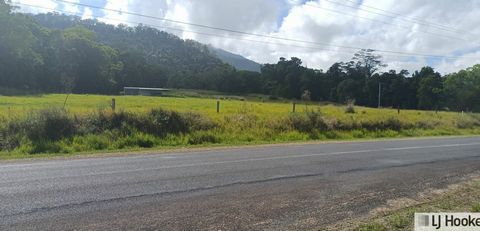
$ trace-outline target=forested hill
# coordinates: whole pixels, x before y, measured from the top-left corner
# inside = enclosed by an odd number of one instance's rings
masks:
[[[147,59],[150,64],[159,64],[173,72],[180,70],[189,70],[200,71],[217,67],[222,61],[233,66],[238,70],[243,70],[259,72],[261,65],[242,56],[228,52],[224,50],[204,45],[192,40],[183,40],[172,34],[149,27],[143,26],[134,27],[134,28],[123,25],[115,26],[103,23],[96,20],[82,20],[78,17],[50,13],[48,14],[41,14],[33,16],[40,25],[53,29],[58,29],[63,30],[77,25],[81,25],[93,31],[97,34],[97,40],[102,43],[107,44],[119,50],[127,50],[141,52]]]
[[[183,40],[176,36],[150,27],[144,26],[129,27],[125,25],[116,26],[100,22],[96,20],[83,20],[79,17],[48,13],[34,16],[35,21],[45,27],[63,30],[80,25],[96,33],[96,38],[97,42],[108,45],[120,51],[126,51],[141,54],[149,64],[154,64],[159,66],[169,72],[169,74],[179,73],[192,75],[196,73],[208,72],[223,65],[222,61],[204,45],[192,40]]]

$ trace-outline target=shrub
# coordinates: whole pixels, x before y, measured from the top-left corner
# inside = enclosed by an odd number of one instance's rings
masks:
[[[117,148],[134,147],[149,148],[154,147],[158,143],[156,138],[155,137],[151,135],[139,132],[129,136],[123,137],[118,140],[115,144],[116,149]]]
[[[352,137],[357,138],[362,138],[366,137],[366,134],[364,130],[353,130],[352,133]]]
[[[111,143],[109,138],[105,135],[86,134],[88,135],[74,137],[72,141],[72,145],[76,152],[77,151],[85,151],[100,150],[107,149]]]
[[[307,134],[297,131],[288,131],[290,132],[285,132],[277,134],[276,133],[275,140],[278,141],[292,141],[305,140],[309,140],[309,136]]]
[[[476,113],[468,113],[469,117],[471,117],[475,122],[475,123],[477,126],[480,125],[480,114]]]
[[[423,121],[417,121],[414,126],[417,128],[422,129],[431,129],[435,128],[435,126],[439,123],[435,123],[431,121],[425,121],[421,120]]]
[[[209,118],[201,115],[197,113],[187,112],[188,113],[183,113],[181,116],[185,121],[189,130],[189,131],[208,130],[209,130],[219,126],[219,125]]]
[[[292,127],[288,122],[287,124],[288,118],[285,118],[283,119],[269,120],[265,121],[265,124],[266,128],[270,129],[276,132],[283,132],[288,131],[292,129]]]
[[[257,116],[248,114],[235,114],[233,115],[225,116],[224,119],[227,126],[231,128],[238,128],[241,130],[243,130],[256,127],[258,119]]]
[[[216,143],[220,142],[220,139],[216,136],[215,135],[210,133],[211,132],[197,132],[190,134],[190,136],[188,138],[188,144],[192,145],[196,145],[210,143]]]
[[[355,109],[353,105],[348,105],[345,110],[345,114],[346,113],[354,114],[355,113]]]
[[[11,150],[23,146],[21,151],[27,153],[50,152],[60,152],[62,147],[69,147],[71,151],[81,151],[106,149],[112,147],[111,142],[120,148],[125,147],[152,147],[158,144],[158,137],[165,137],[169,134],[185,134],[191,132],[209,130],[219,126],[208,118],[194,113],[181,113],[160,109],[154,109],[146,113],[136,113],[121,111],[100,110],[87,116],[79,117],[70,115],[62,109],[50,109],[31,113],[27,118],[13,120],[0,124],[0,131],[5,137],[0,144],[1,150]],[[211,137],[207,136],[193,137],[191,143],[217,142]]]
[[[65,152],[63,148],[59,142],[55,142],[46,140],[38,140],[34,142],[31,141],[25,138],[21,140],[21,145],[18,151],[21,153],[35,154],[40,153],[58,153]]]
[[[455,126],[460,129],[474,128],[473,127],[475,126],[475,122],[473,120],[464,118],[462,118],[455,121]]]
[[[399,131],[403,129],[408,129],[413,128],[413,125],[409,123],[405,123],[401,122],[398,118],[394,117],[390,117],[385,120],[372,120],[362,121],[359,126],[364,129],[371,131],[380,130],[390,130]]]
[[[133,113],[123,111],[113,112],[109,110],[100,109],[96,112],[89,115],[80,122],[81,123],[82,133],[87,134],[93,133],[94,134],[99,134],[109,130],[119,130],[126,134],[130,134],[130,125],[134,124],[137,119],[138,121],[138,116]]]
[[[318,110],[316,111],[310,110],[306,112],[306,115],[310,122],[314,127],[319,129],[324,130],[326,129],[326,124],[322,115],[320,111]]]
[[[313,128],[311,121],[305,116],[301,114],[290,114],[290,115],[288,118],[288,122],[293,128],[294,129],[303,132],[310,132]]]
[[[383,130],[391,130],[398,131],[402,129],[403,125],[398,118],[393,117],[389,117],[384,123]]]
[[[354,104],[355,106],[355,100],[351,100],[347,101],[347,107],[345,109],[345,113],[355,114],[353,113],[355,113],[355,109]]]
[[[24,121],[20,123],[20,129],[23,130],[28,138],[33,141],[47,139],[45,140],[54,141],[59,140],[65,137],[70,137],[74,135],[76,130],[75,123],[71,116],[63,109],[49,109],[47,110],[42,110],[37,113],[33,113]]]
[[[329,119],[324,119],[325,125],[326,123],[327,130],[333,130],[337,129],[339,123],[337,119],[335,118],[327,118]]]
[[[335,125],[334,129],[337,130],[341,130],[348,131],[356,129],[361,129],[361,124],[360,124],[352,118],[348,120],[339,120]]]
[[[311,132],[315,129],[322,130],[327,130],[328,126],[324,119],[319,111],[307,111],[305,114],[291,113],[283,123],[287,124],[292,128],[298,131],[303,132]]]
[[[153,109],[144,116],[140,116],[133,122],[132,126],[142,132],[160,137],[164,137],[168,134],[172,134],[187,133],[190,131],[199,130],[204,130],[212,128],[217,125],[210,120],[201,116],[201,115],[193,113],[186,113],[182,114],[174,111],[170,111],[162,109]]]
[[[159,136],[163,136],[169,133],[186,133],[189,129],[188,124],[184,118],[177,112],[173,111],[169,111],[162,109],[152,109],[148,114],[147,123],[151,123],[149,127],[141,129],[145,129],[146,132]]]
[[[4,117],[0,117],[0,151],[9,149],[8,147],[10,146],[9,141],[9,137],[7,136],[8,132],[7,127],[8,122],[7,121]]]
[[[339,133],[335,131],[328,131],[321,133],[323,134],[325,138],[330,139],[337,139],[341,137]]]
[[[31,147],[39,152],[43,152],[48,148],[46,148],[51,141],[57,141],[66,137],[71,137],[76,134],[77,129],[75,125],[75,121],[64,109],[52,108],[54,109],[43,110],[36,112],[31,112],[27,117],[8,121],[4,127],[2,128],[5,138],[2,144],[2,149],[12,150],[27,142],[27,140],[31,142]]]
[[[106,131],[119,131],[121,135],[127,136],[132,135],[139,131],[148,134],[154,135],[160,137],[164,137],[168,134],[186,133],[190,131],[203,130],[207,130],[218,126],[211,120],[196,113],[186,113],[182,114],[177,112],[161,109],[153,109],[147,113],[140,114],[122,111],[117,112],[113,112],[105,110],[100,110],[86,118],[83,123],[83,128],[84,134],[99,134]]]

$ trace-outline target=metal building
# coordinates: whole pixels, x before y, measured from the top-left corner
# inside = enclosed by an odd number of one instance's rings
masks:
[[[163,93],[171,91],[170,89],[162,88],[154,88],[136,87],[124,87],[124,95],[134,95],[153,96],[161,96]]]

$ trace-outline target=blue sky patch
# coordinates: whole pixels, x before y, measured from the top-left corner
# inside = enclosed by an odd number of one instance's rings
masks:
[[[81,0],[79,1],[81,4],[85,4],[100,7],[105,7],[107,3],[107,0]],[[94,17],[101,17],[105,16],[105,14],[102,10],[94,8],[90,8],[90,9],[93,13]],[[58,10],[65,10],[65,6],[69,3],[59,3]],[[80,12],[79,14],[83,14],[85,12],[85,8],[87,7],[82,6],[78,6],[78,8]]]
[[[453,53],[452,51],[452,55],[457,56],[462,56],[466,54],[473,53],[480,51],[480,46],[477,46],[473,47],[465,49],[459,50],[455,50]]]

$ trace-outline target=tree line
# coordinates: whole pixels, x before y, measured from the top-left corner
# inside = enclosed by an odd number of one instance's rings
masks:
[[[78,17],[62,15],[54,13],[33,15],[13,12],[11,7],[2,0],[0,4],[0,84],[0,94],[68,92],[79,93],[119,94],[125,86],[140,86],[213,90],[236,94],[259,93],[289,99],[302,99],[343,103],[354,100],[357,105],[374,107],[378,105],[379,88],[381,88],[381,99],[380,106],[385,107],[433,110],[480,111],[480,64],[475,66],[444,76],[427,66],[410,74],[407,70],[380,72],[386,66],[374,50],[359,50],[349,61],[335,63],[325,71],[304,67],[300,58],[280,58],[277,63],[263,65],[260,72],[238,71],[233,67],[224,63],[204,45],[191,40],[183,40],[171,34],[143,25],[132,27],[124,25],[114,26],[94,20],[82,20]]]
[[[464,70],[443,76],[431,67],[426,66],[411,74],[406,70],[397,71],[393,70],[380,73],[379,69],[387,66],[381,62],[381,56],[375,54],[373,50],[361,50],[355,54],[349,62],[339,62],[334,64],[326,71],[312,69],[301,66],[301,60],[293,57],[289,60],[282,58],[275,64],[267,64],[263,65],[257,84],[264,87],[260,91],[267,94],[288,98],[301,99],[306,94],[309,99],[316,101],[326,101],[342,103],[353,101],[358,105],[373,107],[379,106],[386,107],[412,109],[435,110],[469,111],[480,112],[480,63]],[[231,85],[242,86],[241,79],[240,83]]]

